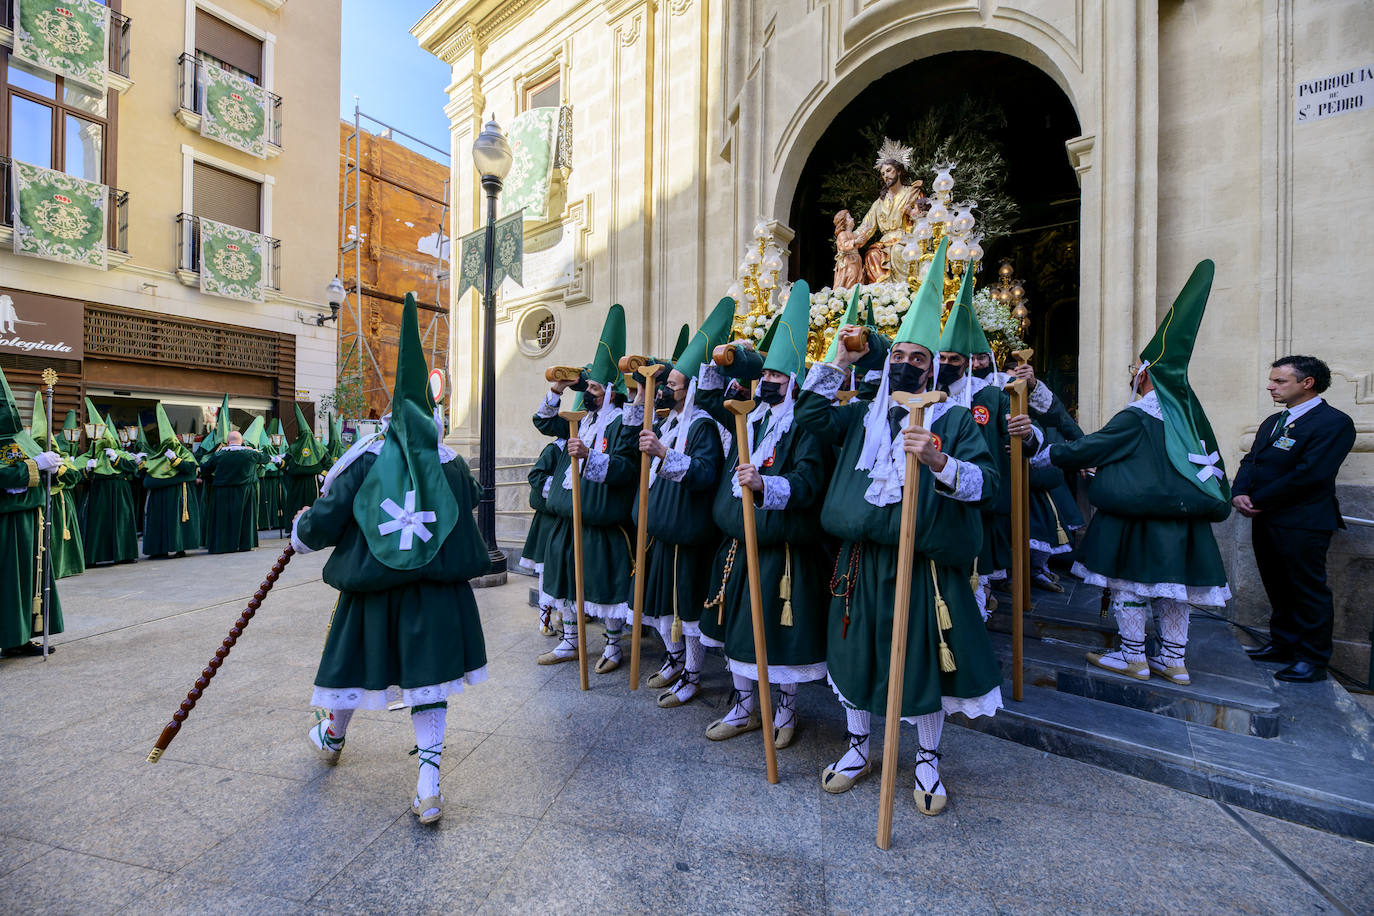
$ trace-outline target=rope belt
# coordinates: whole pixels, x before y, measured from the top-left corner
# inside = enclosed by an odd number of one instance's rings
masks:
[[[731,576],[739,544],[739,538],[733,538],[724,565],[720,589],[716,595],[704,603],[703,608],[708,609],[714,606],[718,610],[717,625],[723,625],[723,613],[726,588]]]

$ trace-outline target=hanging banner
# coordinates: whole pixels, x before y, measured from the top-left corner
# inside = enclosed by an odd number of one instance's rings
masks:
[[[518,285],[523,285],[523,218],[521,212],[515,212],[496,221],[494,229],[495,246],[493,290],[499,288],[505,279],[510,278]],[[457,295],[462,296],[469,288],[474,289],[481,295],[485,295],[486,230],[485,226],[460,238],[459,274]]]
[[[555,145],[560,109],[556,107],[535,108],[520,114],[512,121],[508,136],[513,156],[512,166],[504,184],[502,199],[502,214],[513,214],[524,207],[524,220],[541,221],[548,218],[548,194],[553,173]]]
[[[13,249],[15,253],[106,270],[106,243],[108,186],[13,159],[11,169],[12,198],[14,202]]]
[[[43,70],[75,81],[94,89],[103,97],[107,90],[108,11],[105,5],[94,0],[14,0],[14,34],[13,56]]]
[[[247,301],[262,302],[265,297],[267,263],[266,254],[267,246],[264,236],[228,224],[216,222],[202,217],[199,221],[200,253],[200,290],[205,293]]]
[[[267,128],[270,98],[265,89],[238,75],[201,61],[198,65],[202,97],[201,104],[201,135],[260,158],[266,158]]]

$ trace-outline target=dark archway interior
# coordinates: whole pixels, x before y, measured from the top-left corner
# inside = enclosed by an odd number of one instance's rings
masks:
[[[1079,187],[1064,142],[1080,134],[1079,122],[1068,98],[1047,74],[1019,58],[993,52],[972,51],[947,53],[920,59],[889,73],[865,88],[830,124],[803,167],[788,222],[797,230],[789,273],[806,280],[814,289],[831,284],[833,265],[833,213],[819,203],[822,178],[851,155],[864,130],[885,116],[887,134],[905,137],[931,107],[964,96],[997,104],[1005,115],[1005,126],[989,133],[1007,163],[1006,190],[1019,206],[1019,214],[1008,234],[982,242],[986,253],[978,278],[980,285],[996,283],[996,270],[1002,258],[1012,258],[1017,277],[1023,280],[1032,319],[1027,342],[1036,350],[1035,368],[1073,410],[1077,401],[1079,237]],[[858,221],[878,192],[876,171],[872,192],[849,206]],[[924,179],[928,188],[933,175],[919,174],[910,177]],[[960,199],[957,168],[954,199]]]

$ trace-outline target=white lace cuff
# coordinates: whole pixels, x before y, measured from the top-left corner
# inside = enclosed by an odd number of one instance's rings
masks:
[[[621,408],[621,417],[622,425],[628,428],[637,428],[642,427],[644,412],[644,405],[628,403]]]
[[[291,545],[296,553],[302,555],[313,552],[312,548],[309,547],[298,537],[297,528],[299,517],[293,521],[290,540]]]
[[[682,452],[669,449],[662,460],[658,472],[660,476],[673,481],[681,481],[689,471],[692,461],[690,456]]]
[[[601,483],[605,481],[609,467],[609,455],[601,452],[591,452],[585,460],[582,477],[593,482]]]
[[[1029,450],[1029,453],[1033,455],[1039,452],[1042,448],[1044,444],[1044,434],[1040,428],[1032,423],[1031,435],[1030,439],[1024,441],[1023,447]]]
[[[545,480],[541,490],[541,494],[543,498],[547,499],[551,490],[553,477],[551,476]]]
[[[1029,392],[1028,401],[1030,409],[1043,414],[1052,408],[1053,402],[1053,394],[1044,382],[1037,380],[1035,387]]]
[[[763,488],[761,508],[765,510],[781,510],[786,508],[790,498],[790,482],[787,478],[780,476],[762,476]]]
[[[976,502],[982,499],[983,480],[982,469],[975,464],[949,457],[943,470],[934,475],[940,486],[936,490],[949,498],[963,502]]]
[[[1030,463],[1033,468],[1040,469],[1047,468],[1052,466],[1051,453],[1052,446],[1044,446],[1035,453],[1030,460]]]
[[[809,391],[820,395],[829,401],[835,398],[845,377],[845,373],[835,366],[824,363],[816,363],[807,372],[806,379],[803,385],[803,391]]]
[[[540,406],[537,410],[535,416],[539,418],[550,418],[558,416],[561,397],[549,390],[545,395],[544,399]]]
[[[725,386],[725,374],[712,362],[704,364],[698,376],[698,390],[722,390]]]

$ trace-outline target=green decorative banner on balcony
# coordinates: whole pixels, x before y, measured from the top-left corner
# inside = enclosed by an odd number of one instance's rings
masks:
[[[107,90],[108,9],[104,4],[90,0],[14,0],[14,43],[13,56],[43,70],[79,82],[96,90],[103,96]]]
[[[496,221],[494,232],[495,246],[493,291],[499,287],[505,279],[510,278],[518,285],[523,285],[523,221],[521,212],[515,212]],[[470,288],[476,289],[480,296],[485,294],[486,227],[484,226],[460,238],[459,281],[457,294],[460,296]]]
[[[53,170],[14,160],[11,169],[14,226],[13,247],[15,253],[106,270],[106,245],[108,190],[107,186]]]
[[[259,158],[266,158],[267,128],[270,98],[265,89],[242,77],[213,65],[199,62],[202,97],[200,134]]]
[[[267,244],[264,235],[201,217],[199,221],[200,255],[200,290],[204,293],[248,301],[264,302],[267,281]]]
[[[556,138],[559,116],[559,107],[534,108],[521,114],[512,121],[508,136],[513,156],[512,167],[504,183],[501,205],[503,214],[512,214],[524,208],[524,220],[543,220],[548,218],[548,200],[553,170]]]

